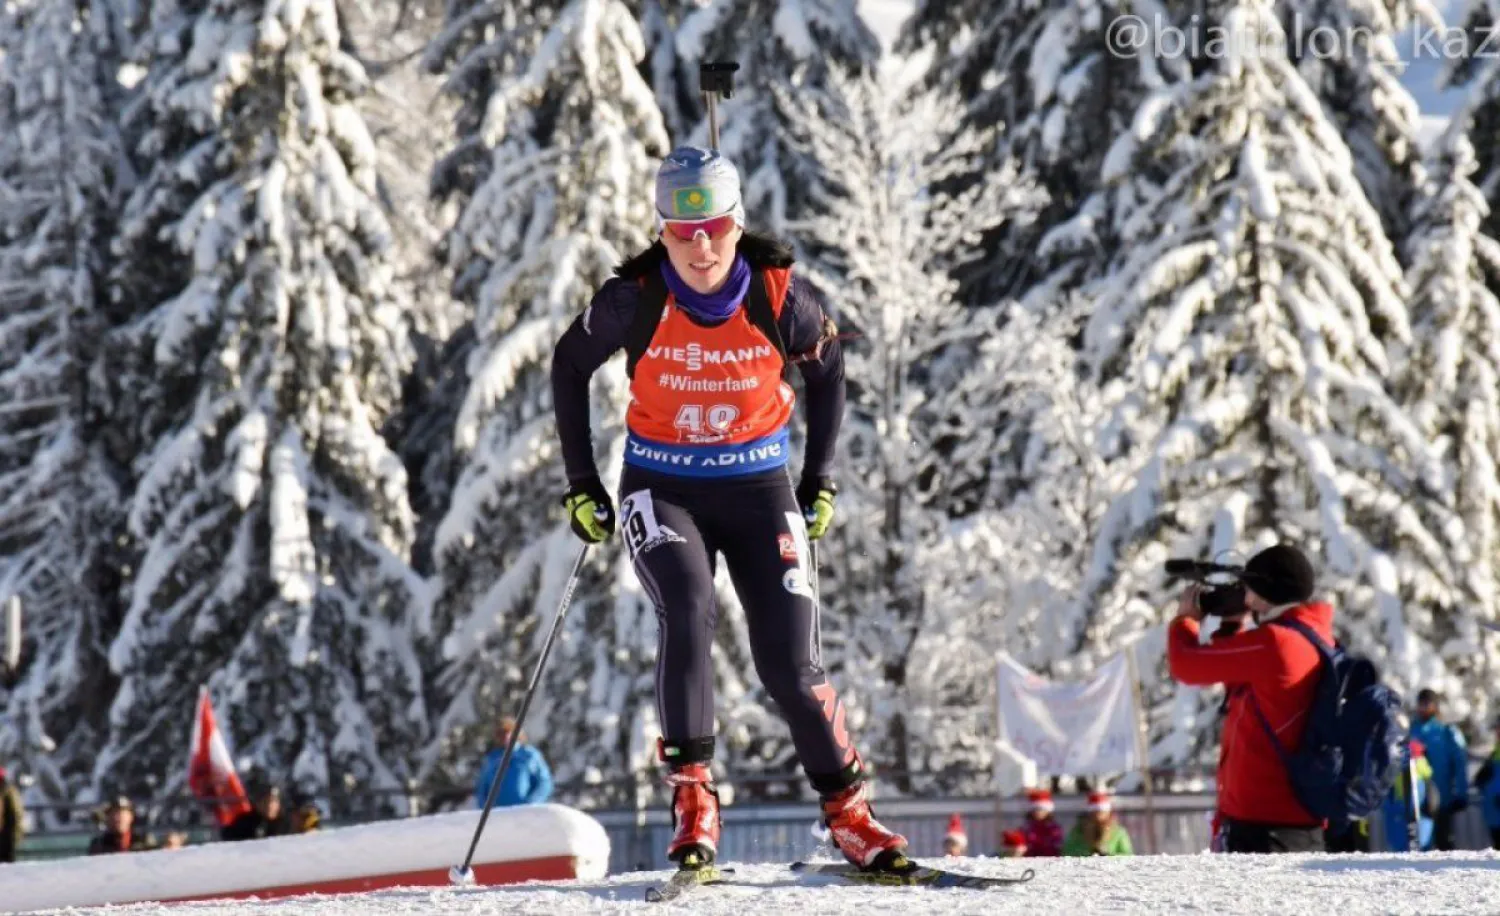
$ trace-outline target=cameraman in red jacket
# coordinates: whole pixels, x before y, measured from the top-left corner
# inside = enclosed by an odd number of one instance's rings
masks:
[[[1219,610],[1234,628],[1236,617],[1250,616],[1258,625],[1201,645],[1200,623],[1205,614],[1198,599],[1203,587],[1195,584],[1184,591],[1168,634],[1168,661],[1171,674],[1178,682],[1195,687],[1225,683],[1228,692],[1218,771],[1218,808],[1221,818],[1222,850],[1230,853],[1324,852],[1322,825],[1296,799],[1285,767],[1265,728],[1268,722],[1289,754],[1299,747],[1321,672],[1318,650],[1301,634],[1286,627],[1265,625],[1274,619],[1301,620],[1332,645],[1333,608],[1328,603],[1312,601],[1316,576],[1302,551],[1281,543],[1252,556],[1242,573],[1244,597],[1241,615]]]

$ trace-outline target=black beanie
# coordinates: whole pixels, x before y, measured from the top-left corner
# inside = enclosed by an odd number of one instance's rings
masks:
[[[1242,578],[1249,589],[1275,606],[1305,602],[1312,597],[1315,584],[1314,570],[1302,551],[1290,545],[1278,544],[1261,551],[1248,561]]]

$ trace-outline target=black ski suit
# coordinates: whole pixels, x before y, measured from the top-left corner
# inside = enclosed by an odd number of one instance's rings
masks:
[[[810,561],[806,530],[781,449],[780,461],[762,462],[748,472],[707,477],[678,474],[636,459],[628,448],[620,486],[619,524],[639,580],[655,605],[659,624],[656,682],[658,713],[668,760],[677,765],[705,761],[713,755],[714,685],[711,651],[717,619],[712,582],[716,558],[722,555],[745,611],[757,675],[786,720],[803,767],[819,791],[833,792],[857,779],[857,757],[846,728],[844,710],[826,676],[819,657],[817,609],[808,580]],[[565,464],[571,484],[595,476],[588,411],[588,387],[591,374],[624,345],[641,294],[640,275],[659,268],[661,255],[649,252],[628,263],[595,296],[587,312],[573,323],[556,346],[552,374],[554,401]],[[826,342],[817,359],[797,363],[805,382],[808,431],[803,477],[827,477],[844,403],[843,360],[837,341]],[[813,351],[823,331],[823,312],[809,285],[792,275],[776,325],[789,355]]]

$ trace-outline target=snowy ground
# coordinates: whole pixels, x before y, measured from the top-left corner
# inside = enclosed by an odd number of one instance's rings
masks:
[[[489,888],[396,890],[365,895],[306,897],[287,901],[204,903],[67,910],[68,916],[363,916],[367,914],[414,914],[418,916],[648,912],[734,916],[784,914],[803,916],[880,913],[927,914],[1065,914],[1069,916],[1127,913],[1268,914],[1321,916],[1367,914],[1500,914],[1500,855],[1488,852],[1420,855],[1234,857],[1213,855],[1108,859],[1031,860],[1025,864],[1038,872],[1036,880],[1021,888],[987,891],[847,887],[824,879],[800,879],[779,865],[740,866],[727,885],[702,890],[678,905],[644,904],[644,888],[667,873],[633,873],[594,882],[572,882]],[[1020,870],[1014,860],[948,860],[973,873],[1005,875]]]

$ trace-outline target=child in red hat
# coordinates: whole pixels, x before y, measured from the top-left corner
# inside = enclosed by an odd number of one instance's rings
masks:
[[[1002,857],[1024,857],[1027,853],[1027,848],[1025,836],[1021,830],[1012,830],[1003,832],[1002,839]]]
[[[946,833],[943,839],[943,852],[945,856],[961,856],[966,855],[968,847],[968,839],[963,826],[960,813],[953,813],[950,818]]]
[[[1028,818],[1022,832],[1025,840],[1028,857],[1054,857],[1062,855],[1063,829],[1054,816],[1054,805],[1051,792],[1045,789],[1031,789],[1026,792],[1029,806]]]
[[[1107,791],[1096,791],[1090,793],[1085,811],[1080,816],[1063,845],[1063,856],[1110,856],[1133,855],[1133,848],[1127,832],[1118,822],[1113,809],[1113,800]]]

